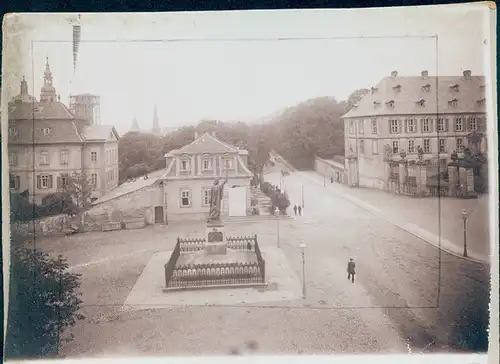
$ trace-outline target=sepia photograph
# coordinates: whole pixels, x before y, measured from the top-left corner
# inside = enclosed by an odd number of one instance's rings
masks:
[[[198,356],[390,354],[484,354],[498,341],[498,315],[490,324],[490,310],[498,308],[498,294],[490,296],[493,264],[498,264],[498,222],[491,211],[498,205],[496,94],[493,21],[497,11],[484,3],[455,6],[382,8],[348,10],[246,11],[125,14],[112,13],[8,14],[3,21],[2,117],[3,237],[6,339],[6,360]]]

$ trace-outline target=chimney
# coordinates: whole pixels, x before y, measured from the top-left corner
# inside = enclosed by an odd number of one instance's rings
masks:
[[[391,73],[391,77],[394,78],[398,76],[398,72],[396,71],[392,71]]]
[[[198,139],[198,133],[199,132],[195,131],[194,136],[195,140]]]
[[[463,70],[463,75],[465,79],[470,79],[471,77],[471,70],[465,70],[464,72]]]
[[[427,70],[423,70],[421,73],[422,78],[424,78],[428,77],[428,72]]]

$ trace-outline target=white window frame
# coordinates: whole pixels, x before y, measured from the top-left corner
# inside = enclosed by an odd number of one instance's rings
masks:
[[[46,136],[51,134],[52,133],[52,129],[49,127],[46,127],[42,128],[42,133]]]
[[[464,130],[464,125],[463,118],[461,117],[456,117],[454,120],[454,130],[457,132],[463,132]],[[460,128],[458,127],[459,125],[460,127]]]
[[[409,139],[408,142],[408,153],[415,153],[416,151],[415,144],[415,140],[413,139]]]
[[[234,168],[233,162],[233,158],[229,157],[224,157],[223,160],[223,169],[226,170],[233,170]],[[227,162],[229,162],[229,167],[227,163]]]
[[[98,184],[98,177],[97,173],[92,173],[91,176],[91,184],[94,189],[96,189]]]
[[[192,192],[191,190],[186,188],[187,189],[181,189],[179,192],[179,207],[182,208],[188,208],[192,207]],[[187,198],[188,200],[188,205],[184,205],[183,202],[183,198]]]
[[[416,131],[416,123],[415,119],[411,118],[406,120],[407,125],[407,129],[408,133],[415,133]]]
[[[359,120],[358,124],[359,130],[359,134],[364,134],[364,119],[360,120]]]
[[[17,137],[18,135],[18,128],[16,127],[9,127],[9,136],[12,137]]]
[[[446,139],[444,138],[440,138],[438,141],[438,147],[439,153],[446,153],[447,149],[446,146],[447,146]]]
[[[378,154],[378,140],[376,139],[372,139],[372,154]]]
[[[359,145],[360,153],[362,153],[364,156],[365,152],[365,146],[364,139],[360,139],[359,141]]]
[[[399,140],[393,140],[392,143],[392,153],[394,154],[398,154],[399,152],[399,148],[400,148],[399,144]]]
[[[91,156],[91,162],[95,162],[93,163],[97,162],[97,153],[96,151],[92,151],[90,152]]]
[[[65,173],[64,173],[60,175],[60,179],[61,187],[63,187],[63,188],[67,186],[69,182],[69,175]]]
[[[202,188],[202,206],[209,206],[210,204],[210,198],[211,188],[209,187],[206,187]]]
[[[423,152],[426,153],[431,153],[431,140],[427,138],[425,139],[423,139]]]
[[[40,189],[48,189],[50,188],[49,183],[50,179],[50,175],[48,174],[43,174],[41,175],[40,176]]]
[[[11,154],[10,152],[8,156],[9,158],[9,166],[16,166],[17,164],[17,154],[15,152],[11,152]]]
[[[395,119],[391,119],[389,120],[390,124],[390,130],[391,134],[398,134],[399,132],[399,120]]]
[[[438,118],[437,121],[437,131],[440,132],[446,132],[446,120],[448,119],[442,118]]]
[[[50,165],[50,155],[48,151],[41,151],[40,154],[40,165]]]
[[[348,133],[350,134],[354,134],[354,124],[353,120],[349,120],[349,129]]]
[[[371,120],[372,134],[377,134],[378,132],[378,130],[377,119],[373,119]]]
[[[60,161],[60,165],[68,165],[69,163],[69,150],[61,150],[60,153],[59,157]],[[65,157],[67,158],[62,158]]]
[[[427,133],[431,132],[431,119],[427,118],[422,118],[422,131],[423,133]]]
[[[179,164],[179,168],[180,172],[189,172],[191,169],[191,161],[189,158],[183,157],[184,158],[180,158]],[[183,162],[185,162],[185,169],[183,166]]]
[[[465,147],[464,139],[460,137],[458,138],[456,138],[456,148],[457,153],[462,153],[464,151]],[[458,142],[460,141],[461,143]]]
[[[478,126],[477,118],[473,116],[472,115],[469,119],[469,130],[472,131],[477,131],[477,124]]]
[[[9,174],[9,189],[12,190],[19,190],[20,188],[20,176],[11,174]],[[12,188],[11,183],[14,182],[13,185],[14,185]]]
[[[202,169],[203,171],[212,170],[213,168],[213,164],[212,157],[211,157],[206,156],[202,157]],[[205,163],[208,162],[208,166],[206,167],[205,168]]]

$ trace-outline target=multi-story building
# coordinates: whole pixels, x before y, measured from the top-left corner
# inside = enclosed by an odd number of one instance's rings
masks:
[[[118,182],[118,143],[119,137],[114,127],[94,124],[98,111],[98,97],[90,95],[77,95],[72,98],[72,109],[65,106],[56,93],[48,59],[44,75],[44,83],[40,93],[40,101],[28,93],[28,85],[24,77],[21,82],[20,93],[9,102],[8,109],[9,126],[8,131],[8,144],[10,183],[11,191],[19,193],[27,190],[31,199],[38,203],[47,195],[57,192],[68,180],[69,176],[74,173],[84,173],[93,184],[93,197],[99,197],[117,186]]]
[[[352,186],[363,186],[384,189],[390,174],[388,163],[399,160],[403,157],[411,163],[420,158],[425,162],[435,165],[439,164],[445,168],[450,161],[452,152],[456,151],[460,158],[465,148],[486,153],[486,135],[485,80],[484,76],[472,76],[470,71],[464,71],[462,76],[429,76],[427,71],[422,71],[420,76],[399,76],[395,70],[390,76],[383,79],[374,87],[348,112],[343,116],[345,139],[346,170],[348,177],[348,183]]]

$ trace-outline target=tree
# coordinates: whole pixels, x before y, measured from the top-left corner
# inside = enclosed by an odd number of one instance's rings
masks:
[[[55,193],[47,195],[42,199],[42,203],[39,207],[41,216],[46,216],[60,214],[71,214],[77,212],[77,208],[74,202],[70,193],[60,192]]]
[[[61,181],[59,190],[63,201],[73,201],[73,205],[65,207],[65,212],[77,214],[85,210],[90,206],[93,188],[92,182],[85,173],[76,172],[67,178],[65,182]]]
[[[57,354],[60,340],[63,334],[68,334],[61,340],[73,340],[73,335],[66,332],[70,327],[74,326],[77,320],[85,319],[79,312],[82,302],[78,290],[80,286],[80,275],[68,272],[68,262],[60,255],[54,259],[47,254],[33,249],[21,248],[14,248],[11,255],[9,303],[5,352],[7,357],[13,358],[44,357]]]
[[[23,193],[17,194],[10,192],[10,217],[12,222],[16,221],[21,222],[31,221],[36,218],[40,217],[40,211],[36,205],[29,201],[28,192],[24,191]]]

